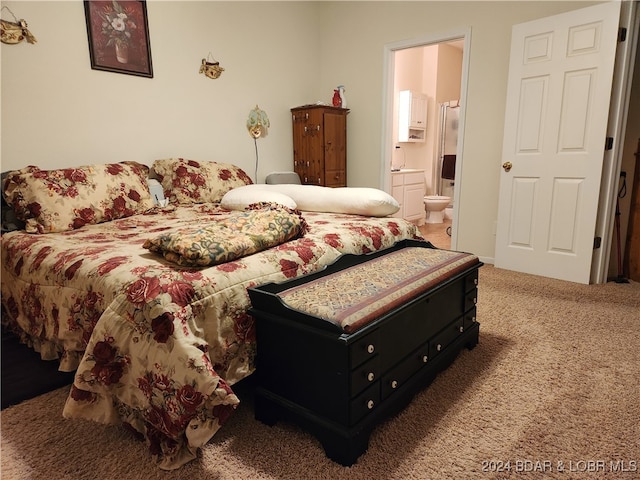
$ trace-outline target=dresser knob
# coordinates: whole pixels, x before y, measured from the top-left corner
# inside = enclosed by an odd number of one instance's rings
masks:
[[[477,298],[474,297],[473,302],[475,304],[477,304]]]
[[[367,403],[367,408],[371,410],[371,408],[372,410],[374,406],[374,402],[373,400],[369,400]]]
[[[465,327],[461,326],[460,325],[459,330],[461,333],[464,332],[464,328]]]
[[[368,381],[372,382],[374,380],[375,376],[373,372],[369,372],[371,373],[368,373],[367,377]]]
[[[398,382],[395,380],[394,379],[391,383],[391,387],[394,389],[396,389],[398,385]]]
[[[428,359],[428,356],[426,355],[425,354],[422,358],[423,363],[427,363]]]
[[[441,351],[442,349],[442,345],[440,344],[438,344],[436,348],[438,350],[436,351]]]
[[[375,348],[373,344],[369,344],[367,348],[367,352],[370,354],[372,354],[374,352]]]
[[[474,284],[477,285],[478,285],[478,280],[476,277],[474,280]]]
[[[473,316],[472,318],[472,322],[476,322],[476,316]]]

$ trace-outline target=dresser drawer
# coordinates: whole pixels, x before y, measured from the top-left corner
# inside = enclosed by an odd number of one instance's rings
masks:
[[[381,356],[377,355],[354,369],[351,373],[351,381],[350,396],[353,397],[359,393],[364,389],[380,379],[381,372],[379,360]]]
[[[454,322],[453,322],[443,330],[429,342],[429,351],[431,358],[435,357],[447,347],[453,340],[464,332],[464,318],[461,317]]]
[[[325,176],[325,186],[346,186],[346,172],[343,170],[327,170]]]

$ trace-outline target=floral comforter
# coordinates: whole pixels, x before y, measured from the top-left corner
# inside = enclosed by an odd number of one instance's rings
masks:
[[[304,236],[226,263],[204,268],[180,267],[142,247],[147,239],[190,225],[233,222],[241,212],[230,212],[213,203],[156,210],[153,214],[135,216],[65,232],[33,236],[22,231],[7,233],[2,238],[1,290],[3,311],[2,322],[19,333],[22,339],[40,352],[43,359],[60,359],[60,370],[77,372],[62,415],[130,426],[145,438],[162,469],[175,469],[196,457],[197,449],[210,439],[240,403],[231,386],[254,371],[255,340],[253,319],[248,315],[249,299],[246,288],[269,282],[277,282],[312,272],[334,261],[341,253],[365,253],[389,247],[403,238],[419,238],[415,225],[399,219],[303,212],[309,230]]]

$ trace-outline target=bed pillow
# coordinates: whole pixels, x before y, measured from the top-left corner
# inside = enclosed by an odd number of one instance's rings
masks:
[[[163,186],[165,197],[172,203],[182,204],[205,203],[216,203],[220,202],[225,193],[236,187],[252,184],[251,178],[240,168],[232,164],[206,161],[198,161],[181,158],[157,159],[153,164],[152,169],[155,175]]]
[[[364,187],[340,187],[336,188],[311,186],[309,187],[324,189],[320,192],[309,194],[304,192],[296,193],[293,198],[298,202],[298,195],[301,195],[302,203],[298,203],[298,208],[302,210],[322,212],[328,212],[352,214],[375,217],[383,217],[396,213],[400,208],[398,202],[389,194],[379,189]],[[287,185],[284,187],[301,187],[294,185]]]
[[[257,203],[274,203],[285,206],[291,209],[297,209],[297,204],[292,198],[282,193],[265,189],[260,189],[260,185],[253,184],[232,189],[224,195],[220,203],[223,208],[230,210],[243,210],[250,205]]]
[[[30,233],[51,233],[72,230],[88,224],[95,224],[145,212],[154,206],[147,184],[148,167],[134,162],[124,162],[111,164],[92,165],[56,170],[43,170],[33,166],[9,173],[4,181],[3,192],[6,202],[14,208],[17,218],[25,223],[25,230]]]
[[[305,211],[354,214],[375,217],[383,217],[396,213],[400,208],[398,202],[389,194],[376,188],[360,187],[340,187],[336,188],[311,185],[281,184],[258,184],[240,187],[241,192],[235,194],[248,196],[250,191],[257,199],[262,191],[283,194],[292,199],[296,203],[299,210]]]

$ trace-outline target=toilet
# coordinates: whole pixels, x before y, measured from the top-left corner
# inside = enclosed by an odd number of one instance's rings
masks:
[[[451,197],[434,195],[424,197],[424,203],[426,207],[427,214],[426,215],[426,223],[443,223],[444,219],[444,212],[451,202]]]

